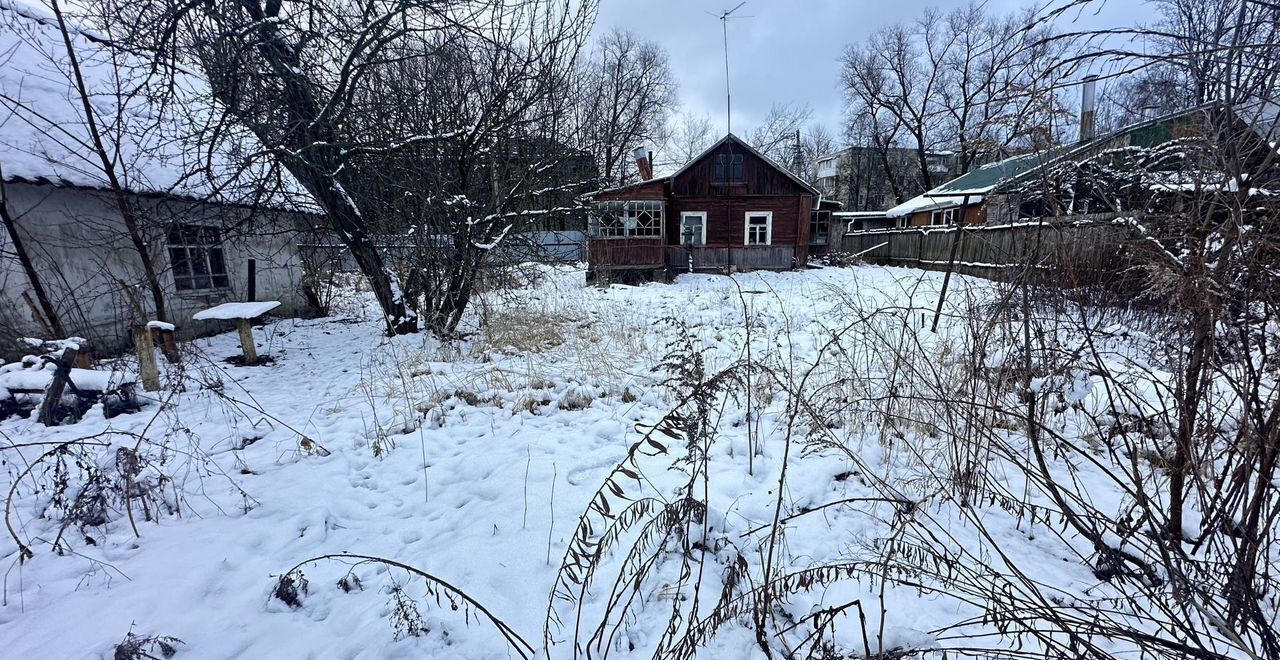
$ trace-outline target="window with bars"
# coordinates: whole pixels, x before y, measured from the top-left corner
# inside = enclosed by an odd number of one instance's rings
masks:
[[[221,231],[218,227],[184,224],[178,224],[171,228],[168,234],[168,249],[171,267],[176,289],[180,291],[195,291],[229,288],[229,281],[221,241]]]
[[[594,227],[594,235],[604,238],[621,237],[662,237],[663,201],[612,201],[597,203]]]
[[[749,246],[766,246],[771,244],[771,235],[772,213],[768,212],[746,213],[745,244]]]
[[[743,156],[740,154],[716,154],[714,173],[714,183],[740,183],[743,179]]]

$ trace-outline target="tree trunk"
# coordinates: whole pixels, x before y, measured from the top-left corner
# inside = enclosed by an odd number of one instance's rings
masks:
[[[131,241],[141,260],[145,277],[153,299],[155,319],[166,322],[165,301],[163,291],[136,215],[129,200],[128,193],[120,182],[113,162],[99,129],[96,115],[89,98],[89,91],[82,76],[79,61],[61,10],[58,0],[53,0],[51,5],[56,17],[66,50],[93,148],[100,161],[115,202],[124,222]]]
[[[365,275],[384,314],[388,335],[410,334],[418,331],[417,315],[408,305],[398,279],[385,264],[357,207],[338,181],[322,172],[309,162],[290,159],[288,164],[291,171],[315,196],[325,210],[330,223],[351,253],[361,271]]]
[[[140,325],[133,328],[133,341],[139,364],[139,372],[143,385],[144,391],[151,392],[159,391],[161,387],[157,362],[150,328],[144,325]]]
[[[3,222],[10,238],[13,248],[35,294],[41,310],[51,330],[55,336],[48,339],[65,339],[68,335],[37,273],[16,227],[16,223],[7,206],[7,195],[4,189],[2,170],[0,172],[0,218]]]
[[[50,384],[45,392],[38,415],[38,422],[47,426],[55,425],[54,415],[69,379],[70,371],[79,353],[78,349],[69,347],[64,349],[56,364],[56,368]]]

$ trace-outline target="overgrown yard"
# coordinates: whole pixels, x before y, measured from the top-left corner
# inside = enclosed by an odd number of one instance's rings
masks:
[[[257,332],[272,365],[233,368],[221,359],[238,351],[234,332],[193,343],[157,398],[137,412],[105,419],[97,407],[76,424],[49,429],[23,418],[0,423],[8,531],[0,541],[5,566],[0,655],[17,658],[146,657],[131,652],[199,658],[795,657],[937,657],[994,652],[1059,657],[1112,654],[1267,656],[1265,626],[1275,627],[1274,590],[1241,615],[1219,591],[1230,543],[1211,532],[1227,520],[1207,483],[1249,451],[1236,444],[1203,456],[1204,497],[1187,501],[1183,539],[1165,544],[1154,530],[1166,488],[1176,358],[1158,337],[1159,316],[1122,309],[1080,309],[979,279],[953,278],[938,333],[929,331],[942,274],[867,266],[798,272],[681,277],[672,285],[584,287],[580,271],[549,270],[531,287],[488,292],[469,314],[465,337],[446,344],[423,336],[386,337],[374,302],[352,292],[334,319],[274,321]],[[1235,429],[1242,409],[1225,381],[1215,381],[1204,426]],[[1264,589],[1280,559],[1269,542],[1256,557]]]

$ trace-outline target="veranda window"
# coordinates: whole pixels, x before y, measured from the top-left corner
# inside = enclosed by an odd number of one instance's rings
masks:
[[[606,238],[621,237],[658,237],[662,236],[663,212],[663,201],[610,201],[597,204],[593,227],[593,234],[598,237]]]
[[[221,233],[219,227],[179,224],[170,229],[168,235],[168,250],[175,288],[180,291],[191,291],[229,288],[229,281],[221,241]]]
[[[940,226],[951,225],[955,223],[955,208],[945,209],[946,210],[933,211],[931,215],[931,225]]]

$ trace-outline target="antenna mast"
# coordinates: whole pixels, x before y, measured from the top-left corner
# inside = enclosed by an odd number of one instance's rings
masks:
[[[728,45],[727,36],[727,24],[730,19],[732,14],[746,4],[745,0],[731,9],[722,11],[720,15],[713,14],[710,12],[706,12],[710,15],[719,19],[722,24],[722,30],[724,49],[725,70],[726,82],[726,119],[727,133],[731,133],[731,101],[729,67]],[[742,16],[734,18],[749,18],[749,16]]]

